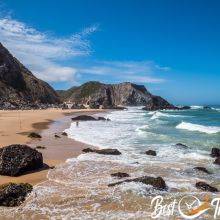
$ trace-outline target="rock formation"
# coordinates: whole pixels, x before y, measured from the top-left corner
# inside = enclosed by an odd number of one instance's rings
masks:
[[[22,183],[18,184],[14,183],[6,183],[8,184],[1,185],[0,188],[0,206],[14,207],[19,205],[24,201],[27,194],[31,192],[33,188],[30,184],[26,183]]]
[[[60,99],[55,91],[45,82],[37,78],[24,66],[14,57],[10,53],[0,42],[0,109],[9,108],[18,108],[25,105],[44,104],[56,104],[60,102]]]
[[[170,109],[176,108],[161,97],[152,95],[143,85],[138,85],[128,82],[117,84],[104,84],[96,81],[92,81],[84,84],[78,87],[74,87],[66,91],[58,91],[58,92],[63,100],[64,101],[73,103],[75,105],[86,105],[92,108],[100,108],[100,107],[108,109],[109,108],[117,108],[120,106],[146,106],[145,109],[147,110]]]
[[[0,175],[14,176],[18,176],[23,174],[29,171],[33,171],[35,170],[43,167],[43,158],[41,153],[34,149],[33,149],[26,145],[9,145],[0,149]]]

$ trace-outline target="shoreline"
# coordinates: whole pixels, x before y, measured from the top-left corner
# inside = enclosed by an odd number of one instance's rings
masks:
[[[83,148],[87,147],[88,145],[84,143],[79,142],[62,135],[61,134],[64,130],[70,126],[71,122],[71,117],[76,116],[82,114],[91,115],[96,114],[100,112],[105,112],[105,110],[95,110],[91,109],[75,110],[48,109],[46,110],[37,110],[13,111],[0,111],[0,122],[2,122],[0,126],[0,136],[4,137],[0,144],[0,147],[6,146],[12,144],[26,144],[34,148],[37,146],[45,147],[45,149],[36,149],[43,154],[44,163],[50,167],[54,167],[65,162],[67,158],[76,157],[81,154]],[[45,169],[39,170],[17,177],[0,176],[0,185],[5,183],[12,182],[18,183],[25,182],[35,185],[43,182],[47,180],[47,175],[49,168]],[[34,140],[27,137],[27,134],[32,131],[40,133],[42,137],[40,140]],[[54,136],[56,133],[61,138],[55,138]],[[20,130],[20,132],[16,131]]]

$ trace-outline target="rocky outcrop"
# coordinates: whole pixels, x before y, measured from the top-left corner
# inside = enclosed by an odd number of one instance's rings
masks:
[[[32,171],[43,167],[43,158],[41,153],[34,149],[33,149],[26,145],[10,145],[0,149],[0,175],[14,176],[18,176],[23,174],[29,171]]]
[[[177,143],[175,146],[176,147],[184,149],[187,149],[189,147],[186,145],[181,143]]]
[[[123,178],[130,177],[130,175],[126,173],[122,172],[119,172],[111,174],[112,177]]]
[[[218,148],[212,148],[211,152],[211,156],[214,157],[220,157],[220,149]]]
[[[137,182],[142,183],[146,185],[150,185],[154,187],[155,189],[162,190],[166,190],[167,188],[166,184],[162,177],[155,177],[145,176],[143,177],[136,178],[132,179],[129,179],[122,181],[114,183],[109,184],[108,186],[110,187],[122,184],[122,183]]]
[[[153,156],[156,156],[156,151],[152,150],[147,150],[145,153],[145,154]]]
[[[88,82],[78,87],[74,87],[66,91],[58,91],[63,100],[69,102],[74,103],[74,105],[86,105],[92,108],[100,108],[100,107],[108,109],[108,108],[112,109],[113,108],[117,109],[121,106],[131,106],[146,105],[146,110],[151,109],[149,110],[168,109],[172,109],[175,107],[162,98],[158,96],[154,96],[142,85],[138,85],[128,82],[117,84],[104,84],[99,82],[91,81],[93,82]]]
[[[4,108],[12,109],[21,107],[27,105],[29,106],[33,104],[36,105],[41,103],[45,103],[54,104],[60,103],[60,99],[55,91],[45,82],[37,78],[25,67],[14,57],[10,54],[8,50],[0,43],[0,109],[6,109]]]
[[[196,184],[196,188],[197,188],[203,191],[216,192],[218,192],[218,189],[214,187],[213,187],[208,184],[204,182],[197,182]]]
[[[27,195],[31,192],[33,188],[30,184],[26,183],[22,183],[18,184],[14,183],[9,183],[0,186],[0,206],[5,206],[10,207],[19,206],[25,199]]]
[[[178,109],[178,108],[171,104],[161,97],[159,96],[152,96],[150,100],[148,101],[143,109],[143,110],[152,111],[167,109]]]
[[[87,115],[80,115],[78,116],[77,116],[73,118],[72,117],[72,121],[110,121],[110,119],[102,117],[97,117],[97,118]]]
[[[95,149],[87,148],[82,150],[84,153],[94,153],[106,155],[119,155],[122,153],[116,149]]]
[[[220,165],[220,157],[219,157],[215,159],[214,164]]]
[[[35,132],[31,132],[28,136],[30,138],[38,138],[38,139],[43,137],[39,134]]]

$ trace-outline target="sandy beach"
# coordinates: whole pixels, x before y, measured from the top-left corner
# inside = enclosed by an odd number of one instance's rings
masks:
[[[0,134],[1,140],[0,147],[6,146],[12,144],[26,144],[33,147],[40,146],[45,147],[45,149],[38,149],[43,155],[44,161],[49,167],[53,167],[63,162],[68,158],[78,156],[81,152],[81,151],[85,146],[85,144],[70,139],[65,136],[61,135],[62,131],[70,126],[72,116],[82,114],[93,114],[104,110],[92,110],[88,109],[84,110],[72,110],[50,109],[44,110],[5,111],[0,111]],[[47,179],[47,175],[48,169],[44,169],[36,172],[16,177],[1,176],[0,181],[0,185],[9,182],[14,182],[18,183],[23,182],[27,182],[34,185],[43,181]],[[42,138],[39,140],[35,140],[28,138],[27,134],[34,131],[41,134]],[[61,138],[55,138],[54,135],[57,134]]]

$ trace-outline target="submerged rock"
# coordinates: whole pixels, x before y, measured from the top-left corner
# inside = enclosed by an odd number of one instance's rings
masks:
[[[0,149],[0,175],[14,176],[18,176],[26,172],[35,170],[43,167],[43,158],[41,153],[34,149],[26,145],[10,145]]]
[[[220,157],[216,158],[216,160],[214,162],[214,164],[220,165]]]
[[[156,156],[156,151],[152,150],[149,150],[145,152],[145,154],[153,156]]]
[[[212,174],[204,167],[195,167],[194,170],[201,171],[208,174]]]
[[[138,182],[148,185],[150,185],[159,190],[166,190],[167,188],[166,184],[162,177],[156,177],[144,176],[142,177],[131,179],[126,180],[114,183],[109,184],[108,186],[110,187],[118,185],[125,183],[132,182]]]
[[[130,177],[130,175],[126,173],[122,172],[119,172],[111,174],[112,177],[116,177],[121,178]]]
[[[182,148],[187,149],[189,147],[186,145],[181,143],[177,143],[175,146],[179,148]]]
[[[211,152],[211,156],[214,157],[220,157],[220,149],[218,148],[212,148]]]
[[[56,138],[60,138],[60,136],[56,134],[53,136]]]
[[[35,132],[31,132],[28,136],[30,138],[42,138],[41,135]]]
[[[63,133],[60,135],[67,136],[69,135],[65,132],[61,132]]]
[[[27,194],[31,192],[33,188],[32,185],[31,185],[27,183],[22,183],[18,184],[14,183],[6,183],[8,184],[1,185],[0,188],[0,206],[3,206],[12,207],[20,205],[25,199],[27,195]]]
[[[110,119],[107,119],[103,117],[98,117],[97,121],[98,120],[105,121],[110,121]]]
[[[213,187],[208,184],[204,182],[197,182],[196,184],[196,188],[200,189],[204,191],[214,192],[218,192],[218,189],[214,187]]]
[[[74,121],[96,121],[97,119],[91,116],[87,115],[79,115],[81,116],[77,116],[71,119]]]
[[[95,153],[107,155],[119,155],[122,153],[116,149],[95,149],[88,148],[81,150],[86,153],[92,152]]]

